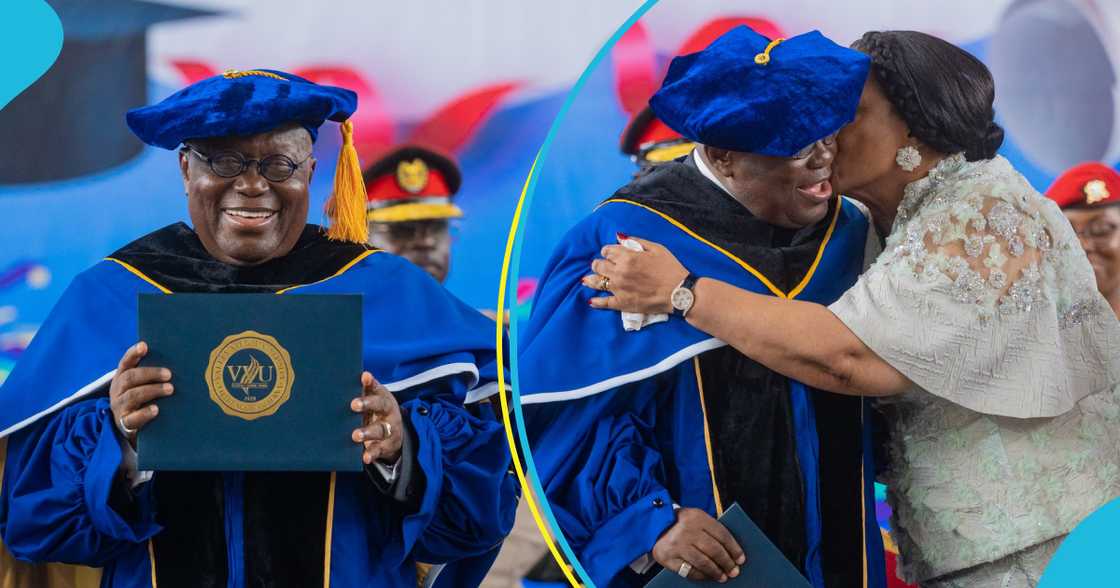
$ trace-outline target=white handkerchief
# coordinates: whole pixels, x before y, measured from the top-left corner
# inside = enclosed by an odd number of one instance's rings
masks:
[[[637,331],[646,326],[657,323],[667,321],[669,317],[666,313],[649,315],[641,313],[626,312],[622,312],[621,315],[623,326],[625,331]],[[628,238],[619,240],[619,244],[633,251],[644,251],[640,243],[633,239]]]

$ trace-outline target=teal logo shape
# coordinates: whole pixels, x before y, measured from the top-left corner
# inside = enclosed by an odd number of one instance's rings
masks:
[[[0,109],[5,106],[47,72],[60,53],[63,42],[63,29],[60,19],[50,5],[44,0],[4,0],[0,5],[0,55],[4,56],[0,62],[3,66],[0,70]]]
[[[1120,499],[1114,499],[1078,524],[1064,540],[1051,560],[1040,581],[1039,588],[1053,588],[1117,586],[1120,582],[1115,566],[1117,532],[1120,528]]]

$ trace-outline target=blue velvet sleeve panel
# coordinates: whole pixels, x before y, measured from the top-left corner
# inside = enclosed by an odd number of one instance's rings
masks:
[[[15,430],[64,406],[96,392],[110,380],[124,352],[137,341],[137,294],[159,292],[154,286],[141,280],[116,263],[103,261],[77,276],[64,292],[0,389],[0,435]]]
[[[364,287],[364,364],[398,399],[416,436],[415,459],[425,479],[419,510],[402,518],[402,544],[385,547],[385,554],[393,564],[411,557],[429,563],[441,563],[484,553],[501,542],[512,527],[519,487],[509,474],[510,456],[500,421],[472,416],[463,401],[487,396],[486,389],[496,391],[495,322],[458,300],[412,264],[389,254],[371,255],[344,276],[295,292],[322,293]]]
[[[156,521],[150,483],[141,485],[135,495],[133,519],[126,519],[109,506],[109,494],[122,459],[107,398],[79,401],[56,414],[10,436],[0,506],[0,533],[12,553],[21,559],[37,561],[55,561],[101,567],[129,556],[147,558],[145,541],[161,530]]]
[[[708,248],[652,212],[630,204],[610,203],[603,206],[571,229],[557,247],[542,273],[528,323],[519,327],[519,391],[526,403],[566,400],[591,395],[652,376],[706,350],[719,347],[724,344],[679,319],[655,324],[634,332],[625,331],[618,312],[590,309],[590,298],[603,294],[582,286],[580,279],[590,272],[590,266],[604,245],[616,243],[616,232],[621,231],[634,235],[655,236],[697,274],[727,279],[725,275],[746,273],[726,258],[711,254]]]
[[[664,399],[666,378],[652,378],[607,392],[573,401],[525,406],[527,424],[534,460],[547,498],[558,523],[584,568],[598,586],[627,585],[629,564],[651,550],[659,536],[674,523],[672,484],[667,482],[666,465],[654,430],[661,417],[659,397]]]
[[[488,498],[482,508],[495,510],[505,513],[500,519],[502,527],[499,531],[502,537],[490,550],[484,553],[454,560],[432,569],[423,586],[429,588],[455,588],[480,585],[490,570],[502,547],[502,542],[512,527],[517,501],[520,497],[521,489],[511,465],[507,463],[506,478],[492,498]],[[492,432],[496,429],[501,443],[505,444],[504,427],[498,412],[489,404],[481,404],[468,409],[470,415],[480,421],[477,429],[485,429],[489,444],[493,443]],[[489,468],[479,474],[485,476],[493,475],[493,471]],[[514,501],[511,505],[509,494],[512,490]],[[428,561],[418,554],[417,559],[421,561]]]
[[[477,400],[496,391],[495,346],[496,326],[493,320],[465,304],[437,283],[425,272],[401,258],[385,253],[368,255],[346,272],[332,279],[291,290],[284,295],[361,293],[363,297],[363,366],[399,398],[406,399],[431,382],[457,374],[469,374],[471,379],[464,388],[456,388],[460,402]]]
[[[512,528],[518,493],[516,480],[508,474],[510,459],[501,423],[471,416],[460,400],[473,379],[465,374],[441,379],[397,394],[417,437],[416,462],[424,477],[418,510],[404,513],[390,498],[380,494],[363,474],[338,474],[334,508],[330,571],[332,586],[396,586],[415,585],[415,562],[444,563],[485,554],[502,541]]]
[[[431,520],[416,538],[414,558],[431,563],[440,563],[484,553],[502,542],[512,528],[519,492],[518,480],[509,473],[511,462],[502,424],[493,420],[474,417],[462,406],[441,398],[428,400],[422,396],[405,404],[419,438],[418,459],[428,481],[422,508],[432,512]],[[410,530],[406,521],[406,537]]]

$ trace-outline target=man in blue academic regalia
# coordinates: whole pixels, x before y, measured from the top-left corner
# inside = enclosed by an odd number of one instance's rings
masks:
[[[130,243],[74,279],[0,392],[0,437],[9,437],[0,498],[0,535],[13,554],[23,560],[72,562],[104,568],[102,586],[200,587],[417,586],[417,562],[452,563],[441,582],[478,582],[512,524],[517,495],[501,426],[487,411],[468,412],[463,401],[484,396],[496,389],[492,322],[456,299],[411,263],[366,246],[365,194],[347,120],[356,108],[356,94],[273,70],[229,71],[183,89],[158,104],[130,111],[127,124],[145,143],[179,151],[179,163],[192,225],[173,224]],[[160,399],[174,393],[174,375],[164,368],[137,366],[148,347],[135,341],[138,293],[185,292],[363,293],[363,395],[350,404],[369,423],[352,432],[353,442],[364,445],[362,474],[258,472],[230,473],[136,471],[136,432],[156,418],[175,418],[160,412]],[[329,208],[330,230],[307,224],[310,180],[315,169],[312,145],[324,120],[342,121],[343,146]]]
[[[758,292],[828,304],[852,284],[864,265],[865,251],[879,246],[864,210],[832,193],[830,177],[837,131],[853,119],[869,67],[868,59],[813,32],[786,40],[765,38],[744,26],[723,35],[703,51],[674,59],[662,87],[650,102],[654,116],[698,146],[684,157],[659,165],[619,190],[566,235],[545,270],[519,352],[519,385],[537,470],[558,523],[591,578],[600,586],[638,585],[662,567],[689,578],[723,580],[738,576],[746,555],[715,518],[735,501],[815,587],[883,586],[882,550],[873,508],[867,405],[861,399],[815,392],[764,367],[673,316],[620,316],[589,309],[590,287],[609,292],[611,284],[586,277],[602,247],[616,242],[640,248],[626,233],[652,238],[674,251],[688,268]],[[686,313],[692,298],[689,279],[673,293],[678,315]]]

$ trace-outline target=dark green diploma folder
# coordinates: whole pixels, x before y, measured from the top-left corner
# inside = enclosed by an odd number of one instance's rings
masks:
[[[736,502],[718,519],[730,532],[745,552],[747,559],[745,564],[740,567],[740,575],[723,584],[713,581],[695,581],[680,577],[675,570],[662,570],[646,586],[647,588],[710,587],[735,588],[811,588],[810,584],[753,522]]]
[[[139,338],[150,346],[141,364],[171,369],[174,395],[158,400],[159,415],[140,431],[138,438],[139,468],[145,470],[231,471],[256,470],[281,471],[361,471],[361,446],[351,441],[351,432],[361,424],[361,416],[349,409],[350,400],[361,395],[361,295],[200,294],[146,294],[139,297]]]

